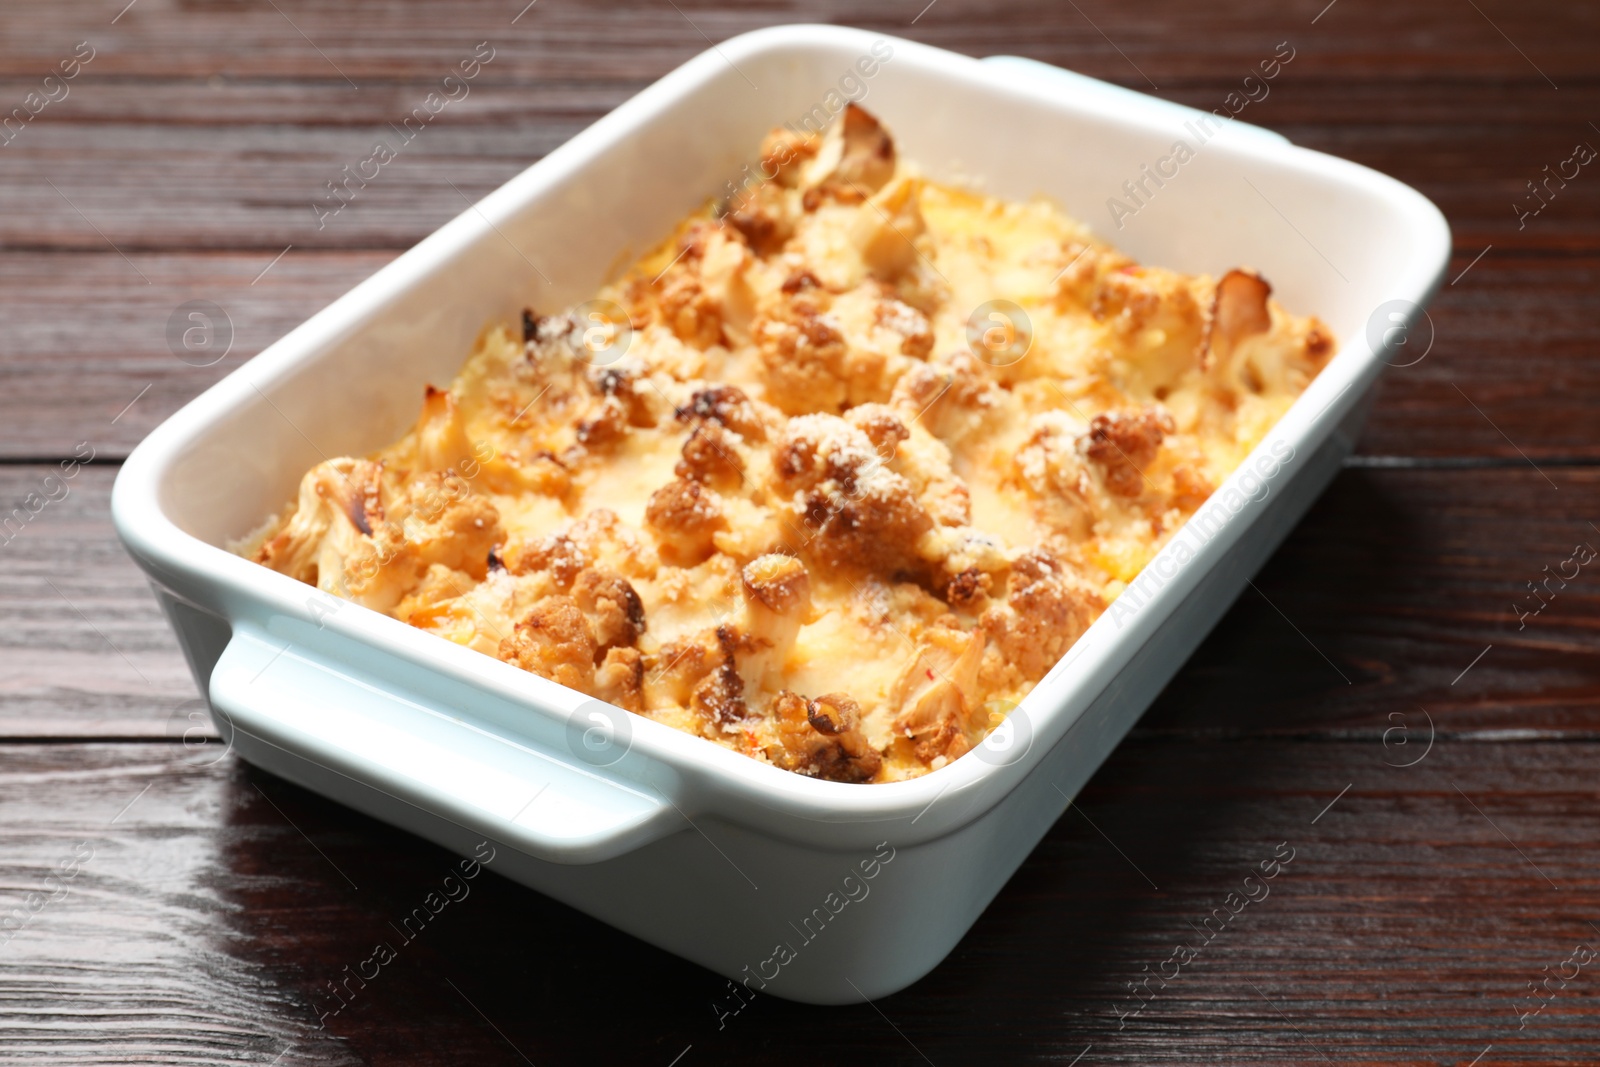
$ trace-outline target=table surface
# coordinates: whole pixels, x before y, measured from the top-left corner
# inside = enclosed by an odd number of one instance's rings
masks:
[[[29,916],[0,946],[0,1062],[329,1063],[1079,1063],[1573,1063],[1595,1059],[1600,969],[1571,963],[1600,942],[1598,577],[1587,570],[1521,624],[1511,606],[1585,542],[1599,545],[1600,175],[1583,170],[1525,218],[1530,183],[1600,137],[1600,8],[1551,0],[1243,1],[1222,12],[1186,1],[1024,0],[998,12],[979,0],[772,1],[359,3],[60,0],[0,8],[0,108],[45,105],[0,147],[0,504],[22,503],[66,456],[94,456],[0,551],[0,913]],[[451,858],[440,850],[242,764],[184,746],[197,694],[150,593],[113,538],[107,500],[120,457],[181,404],[462,209],[461,195],[482,195],[714,39],[794,21],[849,22],[975,55],[1020,53],[1210,110],[1284,40],[1297,56],[1242,118],[1399,177],[1441,205],[1457,242],[1427,359],[1389,373],[1359,450],[1323,498],[941,967],[911,989],[872,1005],[819,1010],[763,998],[718,1026],[719,978],[493,876],[321,1029],[312,999],[434,886]],[[471,91],[323,230],[306,205],[480,40],[497,50]],[[1130,989],[1281,841],[1296,851],[1273,892],[1138,1011]],[[195,298],[220,304],[236,330],[229,356],[205,369],[175,359],[165,336],[173,308]],[[82,61],[66,95],[44,77],[76,54]]]

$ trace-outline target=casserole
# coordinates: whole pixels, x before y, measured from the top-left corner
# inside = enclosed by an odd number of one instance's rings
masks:
[[[843,782],[893,782],[938,769],[980,743],[1236,467],[1334,352],[1327,329],[1276,305],[1265,280],[1244,270],[1194,277],[1131,262],[1046,201],[1010,202],[923,178],[868,110],[852,102],[822,136],[776,127],[761,144],[761,182],[691,215],[612,284],[574,309],[487,327],[452,383],[426,386],[415,429],[375,454],[326,460],[305,473],[293,503],[235,550],[275,571],[614,705],[797,773]]]
[[[1416,192],[1363,168],[1163,105],[1155,109],[1015,64],[991,64],[893,39],[870,80],[856,63],[885,38],[835,27],[784,27],[734,38],[670,74],[446,226],[179,412],[133,452],[118,478],[112,505],[120,536],[152,581],[226,738],[244,759],[465,854],[487,837],[507,875],[760,992],[821,1004],[876,998],[908,985],[942,959],[1336,471],[1350,447],[1393,324],[1369,330],[1368,317],[1399,300],[1415,314],[1437,284],[1450,248],[1440,213]],[[1344,345],[1246,461],[991,736],[968,754],[915,780],[860,786],[795,776],[614,708],[255,566],[224,549],[290,497],[302,471],[335,455],[366,453],[404,432],[424,384],[448,378],[485,323],[513,319],[528,299],[550,308],[576,303],[742,170],[751,147],[770,126],[843,104],[842,92],[861,93],[932,177],[973,181],[1009,200],[1044,193],[1139,260],[1195,274],[1247,262],[1271,279],[1284,306],[1319,314]],[[1127,214],[1106,203],[1197,128],[1206,134],[1182,168]]]

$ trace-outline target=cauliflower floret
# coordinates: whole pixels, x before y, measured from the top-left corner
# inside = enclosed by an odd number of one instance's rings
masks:
[[[847,105],[839,121],[830,126],[816,146],[814,155],[803,165],[801,182],[805,190],[804,203],[807,211],[813,210],[825,200],[832,199],[854,204],[876,192],[892,179],[896,170],[896,153],[892,139],[887,131],[871,113],[852,102]]]
[[[920,423],[941,439],[955,443],[982,430],[993,412],[999,408],[1003,392],[985,373],[983,365],[969,352],[958,350],[915,365],[896,383],[890,403],[901,412],[906,421]]]
[[[861,569],[892,573],[921,563],[916,554],[917,540],[933,526],[933,520],[918,500],[912,485],[884,462],[868,435],[837,416],[817,414],[792,419],[775,445],[773,460],[773,491],[785,504],[794,531],[808,531],[794,547],[803,554],[832,568]]]
[[[593,687],[597,644],[587,621],[577,603],[570,597],[558,595],[541,599],[501,644],[498,658],[569,688],[588,694]]]
[[[799,297],[781,302],[757,319],[752,332],[759,349],[767,400],[790,415],[819,410],[836,411],[844,409],[850,394],[849,348],[837,323],[831,320],[813,297]]]
[[[812,605],[809,575],[803,563],[794,556],[768,553],[744,566],[741,576],[746,603],[746,631],[758,651],[743,664],[746,675],[759,687],[781,687],[784,660],[792,647],[803,624],[809,621]]]
[[[381,463],[346,458],[324,462],[311,470],[302,481],[296,508],[282,529],[261,547],[256,561],[324,590],[384,612],[392,609],[421,582],[429,567],[437,564],[481,579],[487,571],[489,551],[504,538],[496,507],[457,475],[435,472],[413,476],[400,485],[393,485]]]
[[[953,760],[971,748],[968,735],[978,703],[978,678],[987,639],[983,630],[965,632],[956,625],[935,625],[925,631],[915,653],[897,679],[890,694],[890,706],[895,709],[894,732],[911,740],[918,758],[925,762],[944,756]]]
[[[860,729],[860,707],[854,699],[843,693],[829,693],[811,701],[785,689],[777,694],[769,709],[778,743],[766,746],[766,755],[776,766],[810,776],[838,782],[864,782],[873,780],[882,765],[882,755],[870,745]]]
[[[1146,471],[1159,452],[1163,439],[1175,430],[1173,418],[1159,406],[1134,411],[1106,413],[1093,417],[1087,433],[1078,440],[1081,451],[1099,470],[1106,489],[1116,496],[1127,498],[1137,497],[1144,493],[1148,479]]]
[[[1012,564],[1004,603],[990,608],[983,616],[982,626],[994,641],[1006,661],[1027,682],[1037,681],[1057,662],[1105,608],[1101,595],[1052,555],[1038,548],[1023,552]]]
[[[648,502],[645,515],[647,528],[655,535],[665,557],[689,566],[702,562],[714,552],[714,535],[728,526],[718,494],[694,480],[679,477],[654,492]]]

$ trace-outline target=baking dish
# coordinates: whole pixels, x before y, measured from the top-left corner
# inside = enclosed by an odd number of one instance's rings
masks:
[[[490,839],[500,872],[760,992],[817,1004],[884,996],[916,980],[945,956],[1329,480],[1350,448],[1385,352],[1437,285],[1449,252],[1449,229],[1430,202],[1394,180],[1253,130],[1014,60],[986,62],[853,29],[791,25],[737,37],[686,63],[502,187],[201,396],[155,431],[123,465],[112,500],[117,531],[154,586],[225,737],[244,759],[464,854]],[[795,776],[587,697],[256,566],[222,548],[283,503],[306,468],[331,456],[366,453],[408,427],[423,385],[449,379],[485,323],[580,300],[695,206],[736,180],[765,130],[863,97],[934,179],[971,181],[1004,198],[1047,194],[1139,260],[1197,273],[1247,264],[1265,273],[1285,306],[1320,315],[1344,341],[1339,353],[1248,460],[982,747],[915,780],[861,787]],[[1194,155],[1129,213],[1108,212],[1107,201],[1185,138]],[[858,60],[879,56],[870,77]]]

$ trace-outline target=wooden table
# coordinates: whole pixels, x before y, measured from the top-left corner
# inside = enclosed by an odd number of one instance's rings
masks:
[[[735,4],[480,0],[452,4],[62,0],[0,9],[0,111],[46,102],[0,144],[0,503],[48,499],[0,548],[0,925],[0,1010],[0,1062],[323,1063],[1128,1063],[1572,1063],[1596,1058],[1600,970],[1577,946],[1600,946],[1600,657],[1596,657],[1600,574],[1589,567],[1520,625],[1512,607],[1584,542],[1599,546],[1600,170],[1588,166],[1519,223],[1530,183],[1600,137],[1600,12],[1560,0],[1243,1],[1222,12],[1179,0],[1142,5],[1026,0],[998,13],[976,0]],[[976,55],[1019,52],[1209,110],[1285,40],[1297,56],[1242,118],[1398,176],[1442,206],[1456,234],[1449,282],[1430,311],[1437,339],[1423,362],[1391,372],[1358,456],[946,962],[916,987],[871,1006],[822,1010],[762,998],[718,1027],[720,979],[496,877],[484,878],[335,1016],[326,991],[441,879],[450,856],[198,744],[195,688],[147,589],[112,537],[106,503],[120,457],[181,404],[415,241],[711,40],[787,21],[849,21]],[[471,90],[321,230],[308,205],[481,40],[496,51]],[[1251,905],[1164,985],[1146,979],[1280,842],[1294,854],[1268,899]],[[232,350],[215,366],[187,366],[168,348],[169,317],[188,300],[214,301],[232,321]],[[94,457],[67,482],[48,477],[73,455]]]

